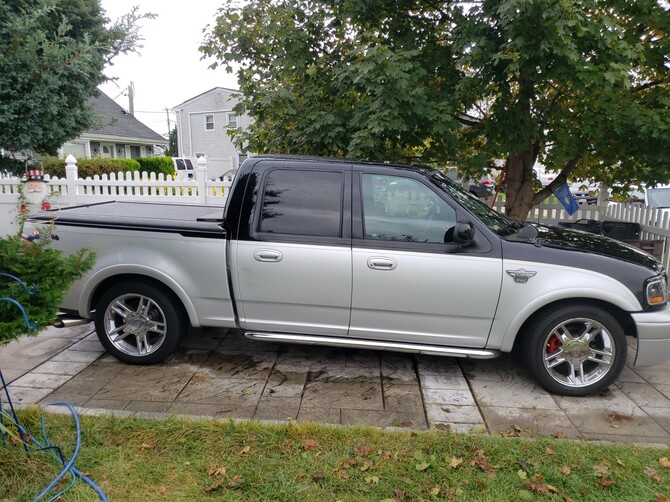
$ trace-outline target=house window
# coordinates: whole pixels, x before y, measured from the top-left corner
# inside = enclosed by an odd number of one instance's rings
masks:
[[[227,124],[229,128],[236,128],[238,127],[237,122],[237,115],[234,113],[228,113],[227,116]]]
[[[205,115],[205,130],[213,130],[215,129],[214,124],[214,116],[212,115]]]
[[[140,157],[141,157],[140,148],[142,147],[138,146],[131,145],[130,148],[130,156],[132,159],[136,159]]]

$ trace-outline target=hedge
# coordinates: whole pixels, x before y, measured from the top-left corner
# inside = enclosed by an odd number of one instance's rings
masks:
[[[175,175],[175,168],[171,157],[145,157],[136,159],[140,165],[140,171],[144,172],[168,175],[173,176]]]
[[[119,159],[99,158],[78,160],[78,174],[79,178],[85,178],[99,175],[122,172],[133,172],[137,171],[144,172],[169,175],[174,175],[174,169],[171,157],[156,157],[158,158]],[[46,157],[40,160],[45,173],[54,176],[61,178],[65,178],[65,160],[54,157]]]

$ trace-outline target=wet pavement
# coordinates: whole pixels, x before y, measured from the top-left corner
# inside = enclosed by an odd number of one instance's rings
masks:
[[[279,421],[304,420],[340,425],[359,424],[417,430],[437,428],[459,432],[487,433],[514,436],[537,436],[670,445],[670,363],[648,368],[631,368],[636,345],[629,345],[629,362],[620,377],[608,391],[582,399],[551,395],[535,384],[512,355],[484,361],[385,352],[280,344],[247,340],[234,330],[212,329],[193,330],[178,353],[165,363],[151,366],[135,366],[121,363],[105,353],[89,325],[59,330],[51,327],[36,337],[25,337],[0,348],[0,366],[14,404],[40,404],[67,400],[86,414],[111,413],[121,416],[134,415],[159,418],[174,415]]]

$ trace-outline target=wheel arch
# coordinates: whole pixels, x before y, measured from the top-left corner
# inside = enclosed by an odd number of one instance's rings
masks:
[[[123,282],[129,282],[133,281],[146,283],[161,289],[164,292],[173,296],[183,308],[188,318],[191,325],[196,326],[198,325],[196,312],[188,297],[181,287],[162,274],[158,271],[149,275],[144,271],[106,274],[102,274],[98,276],[94,286],[90,286],[93,281],[89,281],[88,286],[89,293],[86,295],[82,295],[85,300],[85,305],[79,308],[85,311],[90,317],[95,309],[99,300],[104,293],[106,289],[113,285]]]
[[[533,322],[539,317],[546,316],[549,311],[566,306],[571,305],[582,307],[587,306],[593,306],[598,307],[604,310],[614,317],[621,327],[625,335],[637,338],[637,332],[635,323],[630,313],[611,303],[602,300],[591,298],[573,298],[569,299],[563,299],[554,301],[543,306],[531,313],[523,322],[517,331],[512,344],[508,349],[512,351],[517,351],[519,345],[523,343],[527,330],[527,326]]]

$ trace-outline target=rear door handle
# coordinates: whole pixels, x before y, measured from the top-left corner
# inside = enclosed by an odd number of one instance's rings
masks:
[[[282,260],[283,256],[281,252],[275,250],[267,249],[259,249],[254,252],[254,260],[261,262],[278,262]]]
[[[369,268],[377,270],[393,270],[397,267],[397,263],[395,259],[380,257],[370,257],[367,262]]]

